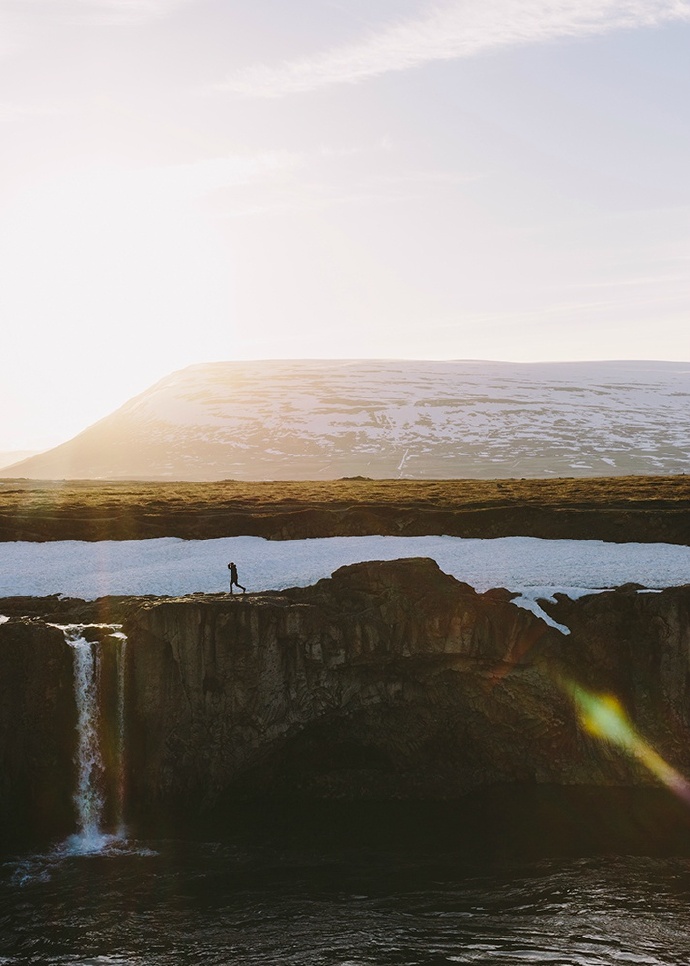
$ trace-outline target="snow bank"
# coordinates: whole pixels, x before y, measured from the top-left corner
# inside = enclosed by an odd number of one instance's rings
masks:
[[[247,536],[198,541],[169,538],[135,541],[16,543],[0,543],[0,596],[61,594],[89,599],[108,594],[127,595],[178,595],[198,592],[219,593],[228,589],[228,561],[236,561],[240,582],[252,591],[310,585],[343,565],[369,560],[419,556],[436,559],[441,569],[481,591],[502,586],[521,594],[525,601],[547,599],[559,591],[572,597],[634,581],[653,589],[690,583],[690,547],[664,544],[616,544],[599,541],[553,540],[519,537],[480,540],[443,536],[407,537],[339,537],[280,542]]]

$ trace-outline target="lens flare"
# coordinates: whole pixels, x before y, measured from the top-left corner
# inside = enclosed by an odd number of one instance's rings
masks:
[[[622,749],[628,754],[637,759],[664,784],[690,806],[690,783],[675,769],[670,765],[637,733],[620,701],[613,695],[603,695],[590,692],[575,683],[569,683],[567,687],[576,707],[582,725],[588,733]]]

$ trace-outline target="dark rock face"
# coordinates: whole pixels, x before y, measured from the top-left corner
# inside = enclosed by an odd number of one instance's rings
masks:
[[[453,798],[494,782],[570,785],[641,785],[655,781],[639,761],[582,730],[568,691],[569,682],[618,695],[637,729],[679,769],[690,765],[686,704],[690,587],[658,594],[611,593],[552,607],[555,618],[572,626],[569,638],[512,604],[506,590],[480,594],[443,573],[428,559],[347,566],[313,587],[245,598],[199,598],[145,603],[125,625],[130,638],[128,736],[131,792],[142,807],[169,802],[192,809],[239,797],[383,799]]]
[[[179,599],[137,599],[116,602],[128,638],[125,691],[128,813],[135,819],[155,815],[224,814],[230,803],[452,801],[494,788],[653,788],[659,782],[633,749],[624,750],[589,733],[580,720],[571,693],[574,684],[590,693],[615,695],[641,739],[681,774],[690,775],[690,586],[649,594],[630,587],[573,601],[564,598],[543,607],[572,631],[568,637],[512,603],[509,591],[497,589],[482,595],[440,571],[432,560],[417,559],[347,566],[312,587],[237,597],[196,595]],[[72,658],[61,631],[33,618],[0,624],[0,816],[6,824],[73,830],[75,714]],[[100,699],[105,747],[115,746],[117,643],[106,628],[92,631],[100,642]],[[98,612],[111,613],[115,604],[101,602]],[[78,615],[84,602],[72,602]]]
[[[37,829],[47,833],[68,826],[72,820],[72,792],[74,785],[73,757],[75,744],[76,711],[74,702],[72,657],[62,632],[41,622],[11,622],[0,625],[0,798],[1,836],[8,834],[16,827]]]
[[[593,691],[613,694],[620,700],[641,734],[668,759],[690,775],[690,754],[687,747],[690,734],[690,585],[657,592],[639,592],[633,587],[622,587],[613,592],[593,595],[576,602],[561,597],[557,606],[544,605],[556,620],[572,628],[571,637],[561,640],[558,652],[564,675]]]

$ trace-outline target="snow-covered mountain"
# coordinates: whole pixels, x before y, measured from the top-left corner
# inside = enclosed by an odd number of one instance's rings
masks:
[[[486,478],[681,473],[690,470],[690,364],[657,362],[599,362],[522,364],[472,361],[449,362],[409,361],[268,361],[200,364],[173,373],[67,443],[0,471],[3,477],[205,480],[232,479],[320,479],[359,475],[380,478]]]

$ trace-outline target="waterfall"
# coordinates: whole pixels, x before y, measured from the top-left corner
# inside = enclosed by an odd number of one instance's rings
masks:
[[[66,850],[79,853],[99,851],[114,840],[124,838],[125,712],[125,678],[126,638],[117,625],[68,625],[61,628],[73,653],[74,667],[74,691],[77,716],[76,782],[73,797],[77,821],[77,833],[66,842]],[[115,720],[112,724],[110,740],[114,746],[109,755],[105,757],[103,747],[107,730],[99,700],[102,659],[100,645],[84,636],[89,628],[109,630],[109,637],[118,642],[114,679],[117,691],[114,704]],[[106,808],[106,788],[114,789],[115,801],[108,803],[115,818],[115,834],[104,829],[104,815]],[[111,776],[106,773],[106,759],[117,772]]]
[[[77,727],[78,741],[76,757],[78,770],[74,801],[77,814],[78,834],[83,840],[92,841],[101,834],[102,815],[104,800],[101,788],[105,769],[99,743],[98,668],[94,644],[87,641],[74,630],[67,637],[74,653],[74,683],[77,712]]]

